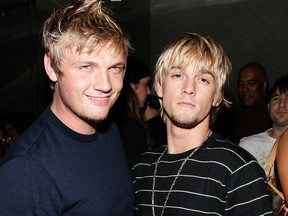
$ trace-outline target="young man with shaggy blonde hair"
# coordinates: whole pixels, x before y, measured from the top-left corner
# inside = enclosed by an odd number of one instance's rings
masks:
[[[169,45],[163,52],[157,61],[154,87],[161,101],[162,109],[162,114],[167,126],[167,137],[168,143],[150,152],[144,153],[133,168],[134,184],[136,192],[136,211],[140,216],[211,215],[271,215],[272,213],[268,195],[266,189],[264,172],[255,159],[243,149],[235,145],[209,129],[210,124],[215,120],[215,116],[221,103],[228,104],[224,97],[224,89],[228,82],[231,71],[231,64],[221,46],[210,37],[203,35],[191,33],[186,33],[183,37]]]

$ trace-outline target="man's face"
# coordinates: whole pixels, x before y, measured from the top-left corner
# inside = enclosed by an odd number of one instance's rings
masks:
[[[156,87],[157,94],[159,97],[163,97],[163,107],[167,115],[167,124],[170,120],[171,123],[175,125],[182,128],[190,128],[195,126],[204,122],[209,126],[209,118],[210,111],[212,106],[218,106],[220,102],[215,100],[215,95],[216,89],[215,80],[211,73],[200,68],[194,65],[189,65],[185,70],[176,66],[169,70],[165,76],[163,84],[160,87],[159,83]]]
[[[99,47],[89,54],[85,48],[80,54],[74,50],[67,52],[60,66],[62,73],[61,77],[57,75],[54,70],[50,68],[50,73],[47,72],[51,80],[55,82],[54,96],[51,108],[59,118],[67,124],[71,124],[72,128],[80,122],[100,121],[106,118],[110,109],[119,95],[122,88],[126,61],[125,55],[121,52],[112,54],[108,43],[106,45]],[[49,57],[45,56],[46,60],[49,64]]]
[[[280,94],[279,90],[278,88],[275,94],[270,101],[268,105],[268,109],[269,111],[270,117],[273,123],[273,125],[281,127],[286,127],[288,124],[288,91],[284,91],[286,92]]]
[[[251,106],[264,97],[266,93],[266,89],[267,83],[265,82],[263,77],[258,69],[250,67],[248,67],[243,69],[239,72],[238,79],[237,88],[238,86],[238,94],[240,102],[245,106]]]

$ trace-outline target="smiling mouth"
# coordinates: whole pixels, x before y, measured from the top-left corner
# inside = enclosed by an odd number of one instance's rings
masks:
[[[110,100],[110,96],[100,97],[92,96],[88,96],[89,100],[95,105],[99,105],[103,106],[104,104],[104,106],[108,104]]]
[[[98,100],[101,101],[106,100],[110,97],[101,97],[87,96],[90,98],[94,100]]]

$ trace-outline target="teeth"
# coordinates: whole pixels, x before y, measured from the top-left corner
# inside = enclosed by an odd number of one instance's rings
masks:
[[[96,100],[105,100],[107,98],[102,98],[90,96],[92,98]]]

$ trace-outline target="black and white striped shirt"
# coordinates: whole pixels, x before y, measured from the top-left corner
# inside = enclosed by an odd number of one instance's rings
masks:
[[[252,156],[242,148],[231,143],[214,132],[209,138],[192,157],[188,159],[181,172],[172,190],[163,215],[168,216],[215,215],[221,216],[224,215],[254,216],[259,215],[272,215],[271,206],[266,189],[266,184],[265,175],[262,168]],[[132,170],[133,174],[136,198],[136,215],[147,216],[152,216],[152,184],[155,166],[157,160],[166,147],[162,146],[153,151],[144,153]],[[173,180],[183,161],[194,149],[180,154],[169,154],[165,153],[159,163],[156,176],[155,187],[155,210],[156,216],[160,215],[166,197]]]

